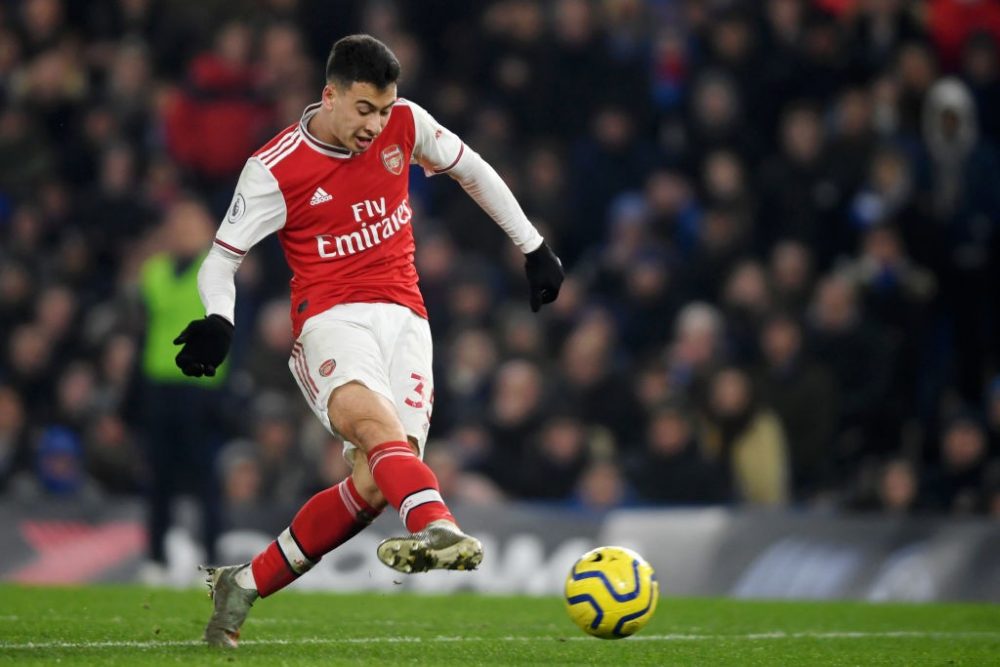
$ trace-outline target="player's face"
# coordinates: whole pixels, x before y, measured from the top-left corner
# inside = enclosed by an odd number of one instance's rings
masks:
[[[367,82],[353,82],[349,88],[328,84],[323,89],[323,107],[326,112],[326,130],[332,137],[334,143],[355,152],[364,152],[385,127],[389,119],[392,107],[397,99],[397,86],[391,83],[382,90]]]

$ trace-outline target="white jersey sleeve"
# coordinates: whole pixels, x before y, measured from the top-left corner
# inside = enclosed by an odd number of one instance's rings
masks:
[[[234,323],[235,299],[235,273],[248,250],[267,236],[283,228],[287,215],[286,206],[277,180],[258,158],[251,158],[247,162],[240,176],[233,199],[215,238],[213,247],[203,262],[198,275],[198,289],[207,315],[217,314]]]
[[[445,173],[454,178],[473,199],[508,235],[524,254],[535,250],[542,244],[543,238],[527,218],[510,189],[493,168],[477,153],[464,144],[459,137],[436,122],[428,112],[412,102],[406,101],[414,117],[415,131],[414,161],[421,165],[428,176]]]
[[[236,255],[242,256],[253,246],[267,236],[281,229],[285,224],[287,213],[284,199],[277,180],[266,166],[258,158],[254,157],[248,160],[240,176],[231,204],[216,236],[216,245]]]

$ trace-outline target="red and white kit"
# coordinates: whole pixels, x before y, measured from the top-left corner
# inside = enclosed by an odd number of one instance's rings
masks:
[[[296,340],[289,366],[310,406],[328,429],[327,401],[334,388],[356,380],[394,402],[406,432],[424,448],[433,400],[432,344],[414,262],[413,215],[409,200],[409,164],[420,164],[428,175],[447,173],[500,225],[525,254],[539,248],[543,239],[527,219],[507,186],[486,162],[415,103],[399,99],[384,129],[365,152],[355,153],[317,140],[306,127],[321,104],[307,106],[299,123],[278,134],[247,161],[225,220],[221,223],[214,245],[199,274],[199,289],[208,314],[218,314],[233,322],[235,297],[234,274],[249,248],[276,231],[293,274],[291,282],[291,314]]]

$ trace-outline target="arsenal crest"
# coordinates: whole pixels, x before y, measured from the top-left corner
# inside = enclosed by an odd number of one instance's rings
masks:
[[[402,173],[404,165],[404,154],[399,145],[393,144],[382,151],[381,156],[383,164],[387,171],[397,176]]]
[[[323,377],[329,377],[336,368],[336,361],[333,359],[328,359],[322,363],[319,368],[319,374]]]

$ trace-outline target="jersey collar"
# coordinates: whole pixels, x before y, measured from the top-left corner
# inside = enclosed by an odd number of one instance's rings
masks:
[[[318,112],[321,107],[321,103],[317,102],[306,107],[301,117],[299,125],[301,134],[305,138],[305,142],[309,147],[318,152],[327,156],[342,159],[349,159],[353,157],[354,153],[347,149],[323,142],[310,133],[308,129],[308,121]]]

